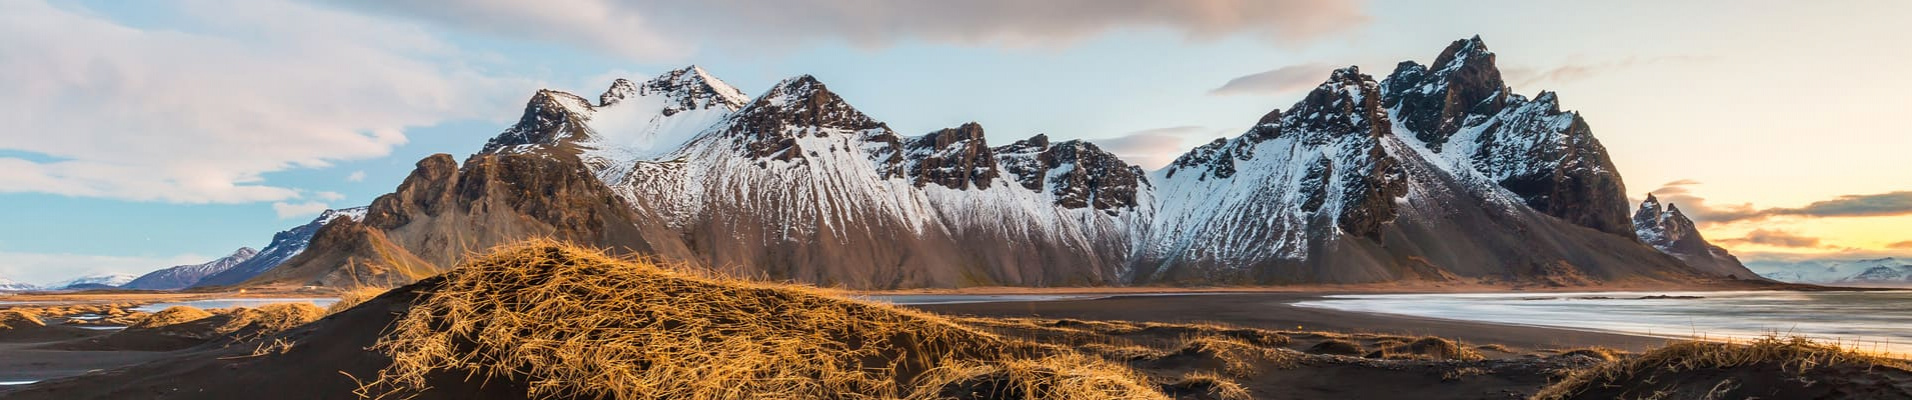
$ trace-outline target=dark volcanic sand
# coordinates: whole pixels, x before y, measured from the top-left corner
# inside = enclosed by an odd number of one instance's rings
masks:
[[[1667,339],[1622,334],[1580,331],[1554,328],[1519,326],[1343,311],[1291,306],[1295,302],[1320,298],[1322,294],[1280,293],[1217,294],[1122,296],[1085,300],[914,305],[909,307],[945,314],[993,317],[1031,317],[1170,322],[1213,322],[1264,329],[1378,333],[1439,336],[1477,344],[1499,344],[1525,350],[1554,349],[1599,346],[1638,352],[1668,344]]]

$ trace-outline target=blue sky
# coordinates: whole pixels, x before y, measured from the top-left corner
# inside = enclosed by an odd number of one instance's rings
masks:
[[[515,119],[528,95],[545,86],[593,96],[618,77],[641,78],[694,62],[751,95],[788,76],[812,73],[861,109],[909,135],[977,120],[998,144],[1037,134],[1094,140],[1149,168],[1214,137],[1233,136],[1269,109],[1284,108],[1336,66],[1354,65],[1381,76],[1402,60],[1430,61],[1447,42],[1477,34],[1486,40],[1518,93],[1558,90],[1566,107],[1584,112],[1637,194],[1659,190],[1698,212],[1795,208],[1844,196],[1886,196],[1912,189],[1912,172],[1902,163],[1912,130],[1895,119],[1911,106],[1912,82],[1898,69],[1912,61],[1912,50],[1886,42],[1912,36],[1897,20],[1912,13],[1903,1],[1850,1],[1833,8],[1775,1],[1597,2],[1266,1],[867,2],[828,0],[745,2],[474,1],[455,8],[428,1],[312,2],[296,0],[123,2],[18,0],[0,3],[0,100],[0,118],[16,125],[0,134],[0,210],[0,277],[38,283],[103,272],[132,273],[214,258],[241,246],[263,247],[273,232],[307,221],[323,208],[363,205],[395,186],[419,159],[433,153],[468,154]],[[1709,237],[1746,239],[1733,249],[1746,253],[1845,255],[1901,253],[1912,247],[1912,212],[1887,211],[1875,215],[1824,217],[1795,214],[1751,221],[1720,220],[1706,226]],[[1775,234],[1809,237],[1817,241],[1755,240]],[[1216,91],[1237,78],[1255,83]]]

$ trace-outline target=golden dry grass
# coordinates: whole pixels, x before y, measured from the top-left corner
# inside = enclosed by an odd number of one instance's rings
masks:
[[[231,335],[235,341],[247,341],[287,330],[318,320],[325,315],[325,311],[309,303],[278,303],[264,305],[254,308],[236,308],[226,312],[230,319],[214,328],[214,333]]]
[[[1557,356],[1566,357],[1572,356],[1577,357],[1584,357],[1596,359],[1603,361],[1614,361],[1620,359],[1622,355],[1627,354],[1623,351],[1598,346],[1575,349],[1563,352]]]
[[[1440,360],[1475,361],[1485,359],[1485,356],[1471,348],[1444,338],[1428,336],[1410,342],[1388,345],[1383,345],[1379,343],[1394,343],[1390,341],[1377,342],[1377,346],[1386,346],[1378,351],[1378,358],[1393,359],[1417,359]]]
[[[46,326],[39,315],[29,310],[0,310],[0,329],[14,329],[23,328],[31,326]]]
[[[375,287],[364,287],[343,292],[338,296],[338,301],[328,306],[324,313],[327,315],[335,314],[349,309],[389,291],[389,288]]]
[[[623,399],[662,399],[805,398],[828,399],[937,398],[944,390],[966,382],[996,382],[1002,387],[1017,387],[1032,398],[1075,399],[1165,398],[1126,367],[960,325],[934,314],[853,300],[806,287],[701,276],[639,260],[614,259],[598,252],[541,240],[500,247],[426,283],[422,296],[373,349],[391,356],[393,363],[359,389],[361,397],[403,396],[427,388],[427,376],[436,371],[461,371],[474,380],[509,379],[524,382],[533,398],[572,397]]]
[[[1039,358],[1013,358],[991,362],[973,361],[958,361],[933,368],[916,379],[914,392],[907,399],[1050,399],[1167,400],[1166,396],[1145,385],[1146,379],[1127,368],[1084,356],[1066,353],[1062,355]]]
[[[150,329],[190,322],[212,317],[213,313],[194,307],[181,305],[169,307],[158,312],[150,315],[129,326],[132,329]]]
[[[1186,374],[1176,382],[1169,385],[1181,393],[1198,395],[1202,398],[1228,400],[1252,400],[1252,396],[1248,391],[1237,383],[1213,372],[1207,371],[1199,371]]]
[[[1321,354],[1351,356],[1360,356],[1366,352],[1359,343],[1347,340],[1335,339],[1326,339],[1309,347],[1307,352],[1313,354]]]
[[[1696,341],[1675,343],[1634,357],[1605,363],[1599,366],[1571,373],[1568,377],[1539,391],[1532,399],[1545,400],[1569,398],[1591,387],[1602,385],[1611,385],[1644,375],[1650,380],[1652,374],[1681,372],[1703,369],[1725,369],[1763,364],[1776,365],[1788,373],[1802,375],[1814,369],[1842,365],[1854,365],[1868,368],[1886,366],[1903,370],[1912,370],[1904,361],[1875,356],[1853,351],[1834,345],[1816,343],[1802,337],[1781,338],[1772,336],[1741,343],[1704,342]]]
[[[1199,336],[1185,339],[1176,350],[1156,356],[1156,358],[1187,357],[1213,358],[1223,364],[1220,372],[1229,376],[1240,377],[1252,376],[1266,367],[1286,369],[1297,366],[1301,357],[1300,353],[1285,349],[1260,346],[1237,338],[1218,336]]]

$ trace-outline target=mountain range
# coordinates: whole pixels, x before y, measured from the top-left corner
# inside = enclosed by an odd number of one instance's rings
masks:
[[[359,218],[332,218],[313,229],[308,249],[244,282],[248,285],[392,285],[410,282],[452,267],[472,251],[531,237],[547,237],[741,275],[861,289],[1003,285],[1020,286],[1347,284],[1582,286],[1613,284],[1684,284],[1725,279],[1760,279],[1699,236],[1676,210],[1630,210],[1620,175],[1580,114],[1562,110],[1557,93],[1522,96],[1506,86],[1487,46],[1477,37],[1453,42],[1428,65],[1404,61],[1380,81],[1354,67],[1340,68],[1288,109],[1268,111],[1240,134],[1198,146],[1156,171],[1146,171],[1085,140],[1055,141],[1041,134],[994,147],[976,122],[908,137],[865,114],[811,75],[787,79],[752,98],[694,65],[642,82],[619,79],[594,100],[557,90],[535,92],[518,121],[461,163],[445,153],[423,159],[393,193],[378,197]]]
[[[138,275],[124,274],[98,274],[84,276],[43,286],[39,289],[54,290],[77,290],[110,289],[117,288],[136,279]]]
[[[1861,286],[1903,286],[1912,285],[1912,260],[1891,257],[1868,259],[1784,261],[1763,261],[1750,263],[1749,268],[1767,278],[1780,281],[1798,283]]]
[[[226,271],[255,257],[259,252],[249,247],[242,247],[230,255],[201,264],[181,265],[158,270],[143,275],[119,287],[129,289],[154,290],[172,290],[181,289],[194,285],[206,277]]]

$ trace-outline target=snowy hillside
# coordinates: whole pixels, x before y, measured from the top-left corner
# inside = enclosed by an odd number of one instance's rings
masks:
[[[1912,260],[1890,257],[1872,259],[1844,260],[1811,260],[1791,262],[1773,261],[1761,261],[1748,263],[1749,268],[1767,278],[1787,282],[1815,284],[1901,286],[1912,285]]]
[[[399,280],[455,265],[466,250],[533,235],[557,235],[758,277],[860,288],[1059,285],[1357,283],[1412,281],[1564,286],[1636,280],[1681,282],[1733,275],[1708,272],[1639,242],[1618,172],[1580,114],[1561,110],[1558,96],[1544,91],[1530,100],[1504,85],[1487,45],[1476,38],[1454,41],[1428,67],[1406,61],[1381,82],[1353,67],[1338,70],[1291,108],[1268,112],[1244,133],[1195,148],[1162,170],[1146,172],[1085,141],[1053,142],[1043,134],[992,147],[981,124],[972,123],[915,135],[900,134],[807,74],[782,81],[753,98],[694,65],[642,81],[618,79],[595,99],[553,90],[533,94],[519,120],[459,166],[448,154],[426,159],[394,193],[376,200],[364,226],[340,226],[326,254],[302,259],[299,271],[272,275],[278,284]],[[342,261],[381,259],[415,260],[363,270],[339,271]]]
[[[73,290],[94,289],[117,288],[134,280],[138,276],[129,274],[101,274],[85,276],[65,281],[49,284],[43,287],[56,290]]]
[[[150,272],[122,286],[128,289],[157,290],[172,290],[186,288],[205,278],[231,269],[256,256],[258,252],[250,247],[242,247],[230,255],[201,264],[181,265]]]
[[[38,287],[34,285],[16,281],[2,277],[0,277],[0,291],[24,291],[37,289]]]
[[[343,217],[358,220],[363,219],[368,207],[354,207],[350,208],[326,210],[308,223],[277,233],[266,247],[241,262],[217,272],[188,283],[188,287],[215,286],[230,285],[239,283],[279,265],[306,250],[312,238],[321,226],[337,218]]]

